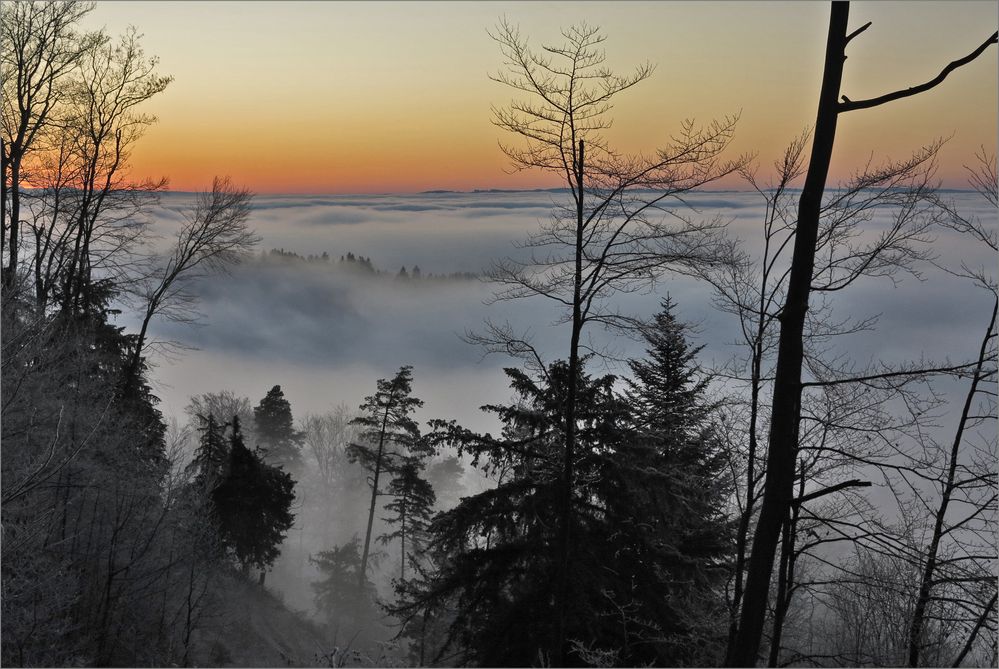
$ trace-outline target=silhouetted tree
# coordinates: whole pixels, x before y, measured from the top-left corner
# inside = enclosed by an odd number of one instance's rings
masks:
[[[597,656],[626,666],[647,663],[683,665],[706,647],[719,647],[724,635],[720,584],[725,578],[724,559],[729,548],[728,525],[722,512],[726,494],[725,478],[718,475],[722,463],[695,396],[684,406],[673,407],[670,420],[633,413],[629,401],[614,393],[614,376],[595,378],[577,376],[578,414],[572,532],[577,539],[565,634],[570,646],[562,651],[570,664],[586,664]],[[438,514],[432,522],[430,552],[439,572],[416,566],[417,576],[397,585],[399,604],[389,608],[416,630],[415,620],[439,620],[451,612],[443,642],[435,648],[439,656],[457,645],[462,663],[521,666],[552,659],[560,636],[560,621],[553,608],[558,596],[559,527],[549,521],[560,507],[562,459],[565,435],[562,410],[569,389],[568,364],[558,361],[537,380],[517,369],[506,370],[518,398],[515,404],[485,407],[497,413],[505,426],[501,438],[476,434],[450,422],[434,421],[433,442],[454,444],[487,472],[500,475],[498,487],[462,499],[456,507]],[[676,424],[690,428],[682,439]],[[686,411],[696,414],[688,420],[676,414]]]
[[[825,61],[810,160],[800,197],[786,297],[781,311],[779,340],[773,393],[767,461],[762,500],[749,562],[738,630],[726,661],[729,666],[751,666],[756,663],[762,636],[776,551],[782,528],[791,511],[801,422],[802,366],[804,358],[803,333],[813,283],[823,197],[835,140],[838,118],[841,113],[873,107],[921,93],[940,84],[951,71],[972,61],[998,40],[996,32],[970,54],[949,64],[934,78],[922,84],[864,100],[852,100],[840,94],[847,44],[870,27],[868,23],[848,34],[849,2],[833,1],[826,46]],[[910,656],[910,664],[915,665],[915,656]]]
[[[254,409],[254,419],[257,435],[266,458],[270,463],[296,471],[300,468],[301,462],[300,444],[302,438],[300,433],[295,430],[290,404],[285,398],[280,385],[275,385]]]
[[[292,526],[294,518],[290,510],[294,495],[294,482],[289,474],[266,464],[244,445],[237,416],[233,422],[229,450],[229,462],[225,478],[212,494],[223,542],[246,573],[252,565],[265,570],[281,552],[279,548],[288,529]]]
[[[175,247],[167,258],[163,259],[134,290],[144,304],[144,311],[132,358],[131,372],[126,379],[127,384],[137,368],[145,347],[148,327],[153,317],[159,315],[178,322],[191,322],[196,315],[192,307],[196,299],[189,287],[191,282],[212,272],[224,272],[233,264],[240,262],[260,239],[246,225],[252,196],[248,190],[234,187],[228,178],[215,177],[211,191],[199,193],[194,210],[186,214],[186,221],[178,233]]]
[[[729,496],[733,488],[726,449],[712,421],[716,408],[706,397],[709,378],[694,361],[701,348],[688,346],[685,326],[675,318],[673,302],[666,299],[661,310],[642,331],[647,347],[645,358],[628,361],[633,377],[626,384],[625,396],[632,412],[628,436],[605,471],[605,496],[611,518],[629,518],[643,525],[659,553],[651,553],[661,583],[652,582],[648,587],[658,589],[664,602],[656,620],[669,646],[656,661],[675,665],[714,664],[722,660],[726,631],[722,623],[726,604],[720,593],[728,576],[733,524],[728,515]]]
[[[381,475],[394,473],[414,448],[419,446],[419,430],[417,424],[410,416],[424,402],[411,396],[412,375],[410,366],[403,366],[392,380],[378,379],[376,393],[366,398],[360,409],[362,414],[351,422],[361,429],[360,437],[362,441],[349,444],[348,455],[352,462],[358,462],[369,474],[368,483],[371,489],[371,498],[366,532],[363,547],[359,583],[366,575],[374,517],[378,496],[384,494],[379,488]]]
[[[373,585],[363,577],[361,570],[361,562],[359,538],[355,535],[349,542],[326,551],[322,551],[309,558],[310,562],[315,565],[322,579],[312,583],[317,610],[325,616],[330,627],[340,631],[348,621],[357,619],[369,606],[373,593]]]
[[[5,46],[0,53],[0,67],[3,71],[2,84],[2,113],[0,123],[2,134],[0,166],[0,219],[3,229],[0,239],[0,253],[7,251],[7,264],[3,267],[2,279],[3,289],[9,289],[13,284],[19,260],[20,231],[22,221],[21,200],[22,165],[35,146],[57,124],[61,106],[72,89],[67,84],[86,53],[108,39],[101,33],[78,34],[73,27],[93,9],[94,4],[81,2],[5,3],[0,14],[0,37]]]
[[[225,479],[230,460],[230,449],[224,434],[226,425],[218,423],[212,413],[205,417],[201,417],[202,425],[200,429],[202,433],[193,459],[188,468],[194,472],[194,479],[197,488],[200,492],[210,495]]]
[[[386,545],[395,539],[400,539],[400,578],[404,580],[406,563],[411,557],[415,558],[422,552],[427,540],[427,531],[436,501],[436,497],[432,485],[420,475],[424,465],[416,458],[407,458],[397,471],[395,476],[390,483],[386,494],[395,498],[384,507],[394,515],[383,519],[391,525],[396,526],[395,530],[382,535],[379,540]]]
[[[567,355],[570,378],[575,378],[579,368],[581,334],[588,323],[629,327],[635,323],[607,303],[610,294],[638,290],[666,271],[720,261],[716,236],[720,222],[696,222],[673,210],[674,219],[662,213],[670,198],[713,181],[738,168],[739,162],[722,162],[721,155],[730,142],[736,121],[733,117],[701,129],[686,121],[672,143],[642,156],[623,156],[612,151],[599,133],[611,125],[607,115],[616,96],[650,77],[654,68],[646,63],[624,77],[604,67],[603,36],[597,28],[582,24],[563,30],[564,44],[543,46],[542,53],[532,50],[516,28],[503,21],[494,35],[506,59],[506,69],[491,78],[529,96],[526,100],[513,100],[508,108],[494,108],[494,123],[524,142],[523,146],[501,145],[516,170],[539,169],[559,175],[569,189],[572,202],[558,208],[541,231],[532,235],[525,245],[545,250],[525,262],[506,261],[495,266],[490,276],[502,285],[495,299],[543,296],[561,305],[563,322],[570,324]],[[564,429],[561,506],[555,515],[561,530],[559,537],[561,564],[555,577],[561,592],[556,598],[557,615],[564,619],[575,543],[570,533],[571,493],[574,484],[576,387],[570,383],[563,411]],[[545,367],[529,342],[506,326],[489,325],[485,335],[469,337],[493,351],[525,356],[537,368]],[[551,660],[561,666],[566,642],[562,633]]]

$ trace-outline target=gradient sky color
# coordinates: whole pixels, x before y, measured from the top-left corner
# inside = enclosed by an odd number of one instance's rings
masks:
[[[536,172],[510,175],[497,143],[504,133],[491,124],[490,106],[508,103],[512,92],[487,77],[503,65],[499,49],[486,33],[504,15],[536,45],[559,40],[559,28],[582,20],[605,29],[608,64],[621,73],[646,60],[657,64],[655,76],[618,98],[608,139],[622,151],[650,151],[688,118],[705,121],[741,112],[733,153],[754,152],[768,166],[792,138],[814,122],[829,9],[823,2],[142,2],[99,2],[84,26],[122,33],[129,24],[138,27],[147,54],[160,57],[160,71],[176,80],[145,108],[160,119],[137,146],[131,161],[135,177],[169,176],[173,190],[199,190],[222,173],[260,193],[351,193],[410,192],[430,189],[529,188],[559,185],[557,179]],[[855,111],[841,116],[831,178],[843,179],[870,159],[901,158],[939,137],[952,137],[941,154],[939,176],[948,187],[964,187],[964,169],[981,145],[994,152],[997,141],[997,50],[993,45],[978,61],[958,70],[932,91],[870,110]],[[850,44],[842,91],[855,100],[924,82],[983,42],[999,24],[996,2],[877,2],[852,2],[851,29],[873,20],[873,26]],[[719,186],[743,188],[736,179]]]

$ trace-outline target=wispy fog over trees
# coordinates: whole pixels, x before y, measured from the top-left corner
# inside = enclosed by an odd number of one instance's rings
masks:
[[[961,193],[938,188],[937,166],[948,140],[928,137],[901,158],[873,157],[836,183],[829,176],[839,117],[939,89],[991,55],[996,33],[944,67],[934,79],[867,99],[849,99],[846,49],[872,25],[850,26],[849,3],[833,1],[816,126],[788,130],[787,148],[758,147],[758,155],[730,156],[738,115],[701,124],[663,119],[633,156],[611,145],[611,112],[634,88],[671,85],[670,73],[646,63],[622,74],[609,69],[603,29],[580,21],[537,47],[512,21],[501,20],[490,36],[500,65],[489,78],[513,98],[495,105],[491,116],[511,168],[559,179],[560,187],[507,201],[496,192],[427,192],[363,207],[361,196],[264,196],[268,211],[237,178],[215,177],[197,194],[165,194],[166,178],[142,178],[130,163],[146,132],[155,121],[150,103],[173,84],[134,28],[119,36],[83,27],[95,5],[83,2],[6,2],[0,5],[2,197],[0,197],[0,660],[5,666],[996,666],[997,159],[991,147],[967,158],[968,185]],[[507,257],[472,257],[432,217],[451,217],[469,238],[516,236],[510,220],[532,222]],[[903,330],[883,325],[903,293],[897,287],[919,286]],[[193,355],[203,367],[181,394],[169,365]],[[349,230],[372,224],[399,236],[395,252]],[[453,314],[487,294],[492,320]],[[502,356],[500,366],[462,366],[464,354]],[[704,192],[722,179],[741,179],[745,193]]]

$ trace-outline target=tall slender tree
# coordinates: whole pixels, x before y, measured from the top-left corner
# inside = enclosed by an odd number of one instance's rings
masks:
[[[348,455],[352,462],[359,463],[369,474],[368,483],[371,489],[371,498],[358,580],[360,588],[366,578],[374,518],[378,497],[384,493],[380,488],[382,475],[395,473],[408,456],[420,448],[419,429],[411,414],[423,404],[422,400],[411,396],[412,376],[412,366],[403,366],[392,380],[378,379],[376,393],[367,397],[360,407],[361,414],[351,422],[360,428],[360,441],[349,444]]]
[[[5,46],[0,52],[0,67],[2,71],[2,113],[0,117],[2,136],[0,159],[0,220],[4,229],[0,239],[0,249],[8,254],[2,275],[3,289],[9,289],[13,284],[18,263],[22,220],[21,199],[22,170],[26,159],[55,124],[61,109],[72,89],[68,82],[86,53],[107,40],[107,36],[100,33],[78,34],[75,25],[94,8],[93,3],[75,2],[25,2],[4,5],[0,17],[0,35]]]
[[[642,156],[622,156],[611,149],[600,133],[610,126],[611,100],[653,75],[653,65],[646,63],[627,75],[617,75],[605,67],[604,36],[597,28],[582,24],[562,30],[564,42],[533,50],[515,27],[503,21],[493,35],[506,59],[506,69],[491,78],[527,96],[511,102],[508,108],[494,108],[494,124],[516,136],[521,145],[500,145],[516,170],[539,169],[560,176],[571,193],[570,202],[557,208],[550,222],[524,244],[544,250],[524,263],[509,261],[498,264],[490,275],[502,285],[497,300],[539,296],[555,300],[563,311],[563,322],[569,325],[567,357],[570,379],[579,371],[581,338],[586,325],[632,326],[635,320],[621,316],[607,301],[611,294],[639,289],[666,271],[721,261],[716,235],[722,226],[718,221],[697,222],[676,211],[664,214],[670,198],[713,181],[738,168],[741,161],[723,161],[721,156],[731,139],[736,121],[734,117],[700,128],[686,121],[670,143]],[[555,578],[559,585],[557,617],[565,619],[574,542],[570,533],[576,440],[576,387],[570,383],[562,412],[565,432],[561,477],[561,505],[555,516],[559,525],[560,565]],[[488,325],[486,334],[472,338],[494,351],[528,355],[540,373],[546,367],[529,343],[507,326]],[[566,637],[563,633],[552,661],[563,665]]]
[[[406,561],[419,557],[427,542],[429,524],[436,501],[436,496],[431,483],[421,476],[423,465],[418,458],[408,458],[400,467],[388,487],[387,494],[394,498],[383,507],[394,515],[382,519],[396,528],[392,531],[384,534],[378,539],[383,543],[387,544],[396,539],[400,540],[400,579],[406,580]]]

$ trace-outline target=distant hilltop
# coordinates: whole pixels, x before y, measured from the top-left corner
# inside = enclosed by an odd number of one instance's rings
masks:
[[[273,248],[268,251],[262,251],[258,257],[260,262],[277,262],[295,264],[327,265],[333,268],[346,270],[357,274],[384,277],[392,277],[403,280],[474,280],[480,278],[480,274],[472,272],[459,272],[443,273],[425,272],[415,263],[409,269],[404,265],[396,272],[377,268],[373,263],[371,258],[349,252],[340,256],[339,260],[335,260],[326,250],[320,254],[311,254],[303,255],[280,248]]]

